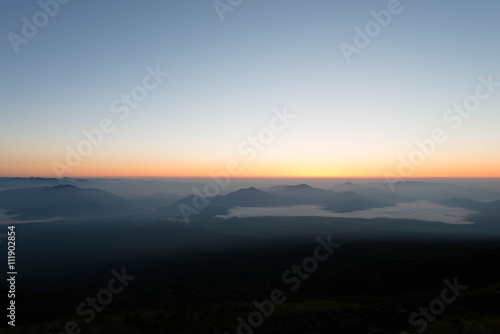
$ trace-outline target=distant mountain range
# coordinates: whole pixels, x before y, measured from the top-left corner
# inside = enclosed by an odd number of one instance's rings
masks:
[[[92,178],[88,179],[72,178],[37,178],[33,177],[27,178],[13,177],[15,178],[4,177],[0,177],[0,190],[4,190],[24,188],[45,187],[51,187],[59,185],[72,185],[81,188],[85,188],[100,189],[120,196],[124,198],[133,199],[169,193],[177,199],[182,198],[182,196],[172,195],[174,193],[189,193],[193,186],[188,183],[173,181],[162,181],[135,179],[131,180],[125,179],[114,179]]]
[[[339,185],[334,186],[331,190],[338,191],[354,191],[359,194],[381,198],[393,201],[411,201],[418,200],[437,201],[452,198],[468,198],[480,201],[492,201],[500,199],[500,193],[474,186],[464,185],[458,185],[447,183],[439,183],[415,181],[398,181],[393,184],[395,192],[391,191],[387,183],[372,183],[356,184],[349,182]]]
[[[228,213],[230,208],[237,207],[277,207],[301,205],[317,205],[328,211],[337,212],[346,212],[391,206],[394,206],[394,202],[358,194],[352,191],[346,192],[337,192],[312,187],[305,184],[279,187],[266,191],[260,190],[254,187],[246,188],[235,191],[223,196],[218,196],[206,199],[208,204],[193,218],[198,220],[210,218]],[[196,201],[202,203],[201,199],[194,196],[189,196],[185,198],[158,210],[158,215],[166,218],[181,219],[183,218],[182,214],[178,208],[182,205],[195,209],[197,208]]]
[[[468,199],[460,198],[452,198],[444,200],[435,202],[435,203],[451,207],[459,207],[473,210],[479,212],[482,216],[486,216],[492,218],[496,218],[500,217],[500,200],[493,201],[489,202],[481,202]]]
[[[316,205],[327,211],[342,213],[394,206],[402,202],[411,202],[419,200],[430,201],[440,205],[465,208],[477,212],[492,222],[500,215],[500,194],[479,188],[459,186],[443,183],[413,182],[415,181],[397,183],[396,193],[390,192],[385,184],[377,183],[358,185],[351,182],[336,186],[329,190],[312,187],[306,184],[292,185],[283,185],[260,189],[250,187],[231,192],[223,196],[219,195],[209,198],[202,198],[193,195],[182,197],[166,192],[158,192],[152,195],[129,198],[122,197],[101,189],[89,188],[89,185],[100,181],[77,179],[65,179],[71,184],[60,184],[58,179],[20,178],[0,178],[0,185],[15,184],[21,188],[0,191],[0,208],[8,215],[14,215],[19,220],[32,220],[62,217],[73,219],[122,218],[142,222],[168,220],[183,220],[184,216],[179,207],[190,208],[197,214],[191,216],[192,220],[212,219],[219,215],[226,215],[232,207],[283,207],[301,205]],[[467,193],[481,197],[494,197],[495,201],[483,202],[460,196]],[[55,186],[21,187],[28,184],[57,183]],[[106,180],[105,184],[122,184],[124,180]]]

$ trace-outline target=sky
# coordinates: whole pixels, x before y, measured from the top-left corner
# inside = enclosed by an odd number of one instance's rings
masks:
[[[134,1],[25,0],[0,4],[1,49],[0,56],[0,176],[83,177],[205,177],[215,172],[243,177],[500,177],[500,82],[500,46],[496,38],[500,30],[500,1],[371,0],[367,1],[244,0]]]

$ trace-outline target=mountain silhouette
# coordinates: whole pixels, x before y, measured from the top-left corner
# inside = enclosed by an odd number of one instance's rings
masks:
[[[390,206],[395,204],[390,201],[384,200],[358,194],[355,192],[337,192],[312,187],[306,184],[285,186],[273,189],[268,192],[253,187],[241,189],[230,193],[224,196],[218,196],[210,198],[203,198],[192,195],[180,200],[169,206],[165,206],[158,210],[158,214],[164,218],[181,219],[182,215],[180,211],[181,206],[185,211],[188,207],[197,213],[191,217],[194,219],[201,219],[212,218],[218,215],[223,215],[228,213],[230,208],[239,207],[282,207],[300,205],[317,205],[328,211],[339,212],[345,212]]]
[[[451,207],[459,207],[471,210],[476,211],[484,218],[488,217],[493,219],[497,224],[497,217],[500,216],[500,200],[489,202],[481,202],[463,198],[452,198],[444,200],[435,202],[437,204],[443,205]]]
[[[43,187],[8,190],[0,191],[0,208],[8,210],[6,214],[17,215],[19,219],[38,219],[54,217],[83,218],[122,214],[127,208],[128,201],[118,196],[99,189],[83,189],[70,185],[59,185],[54,187]]]
[[[316,188],[314,188],[306,184],[298,184],[300,185],[288,186],[275,192],[276,194],[292,196],[309,197],[325,197],[333,195],[334,193],[333,191]]]
[[[285,205],[286,203],[284,199],[277,195],[262,191],[254,187],[251,187],[238,190],[217,198],[212,201],[212,205],[216,206],[225,207],[227,208],[237,206],[248,207],[271,206],[276,206]]]

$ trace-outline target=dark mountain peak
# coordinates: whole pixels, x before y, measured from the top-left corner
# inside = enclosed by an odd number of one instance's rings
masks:
[[[320,193],[322,194],[327,191],[322,189],[316,188],[314,188],[306,184],[301,184],[297,185],[287,186],[281,190],[282,193],[297,194],[316,194]]]
[[[330,196],[335,193],[332,191],[312,187],[306,184],[298,184],[300,185],[288,186],[277,192],[276,194],[288,196],[306,198],[310,201],[312,197],[313,198],[318,198]]]
[[[350,182],[344,182],[346,183],[338,184],[332,187],[333,190],[344,191],[350,190],[353,189],[359,188],[360,185]]]
[[[243,188],[236,191],[230,193],[222,197],[231,198],[247,198],[254,197],[258,196],[258,197],[271,195],[270,193],[260,190],[254,187],[251,187],[247,188]]]
[[[18,178],[12,178],[15,180],[19,180],[36,181],[56,181],[59,179],[54,178],[50,178],[36,177],[22,178],[16,177]]]
[[[81,189],[77,187],[72,185],[62,184],[64,185],[59,185],[46,189],[46,191],[77,191]]]
[[[281,203],[278,196],[264,191],[259,190],[254,187],[244,188],[230,193],[211,202],[216,206],[228,207],[237,206],[268,206],[272,204],[275,205]]]
[[[247,188],[243,188],[229,194],[227,195],[236,194],[260,194],[265,193],[265,192],[258,189],[254,187],[251,187]]]
[[[306,184],[298,184],[300,185],[289,186],[286,188],[302,189],[312,189],[312,187]]]

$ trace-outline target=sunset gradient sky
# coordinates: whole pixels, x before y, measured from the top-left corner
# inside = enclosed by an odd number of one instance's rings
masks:
[[[388,1],[301,1],[297,0],[247,1],[225,13],[222,22],[210,1],[152,1],[112,0],[108,1],[72,1],[59,7],[59,11],[26,43],[19,45],[16,54],[8,37],[11,32],[22,36],[23,16],[30,20],[41,8],[35,0],[3,3],[0,17],[2,34],[0,105],[0,176],[32,176],[55,177],[54,162],[68,167],[64,177],[132,176],[205,176],[225,169],[228,161],[236,161],[241,168],[240,177],[382,177],[389,171],[397,174],[401,157],[408,160],[418,147],[415,142],[431,138],[434,129],[442,129],[446,138],[407,177],[500,177],[500,85],[493,92],[484,87],[480,91],[490,93],[468,117],[454,118],[447,111],[476,93],[481,77],[500,82],[500,44],[497,37],[500,31],[500,1],[401,1],[401,10],[348,64],[340,47],[341,42],[354,44],[355,26],[363,29],[373,18],[369,12],[387,9]],[[68,149],[75,149],[86,138],[81,131],[97,129],[105,118],[111,120],[113,128],[73,167],[66,162]],[[248,136],[258,136],[285,107],[294,117],[250,159]],[[157,83],[127,116],[118,111],[123,94],[130,94],[149,75],[148,68],[170,73],[158,82],[151,77],[146,81],[150,85]]]

